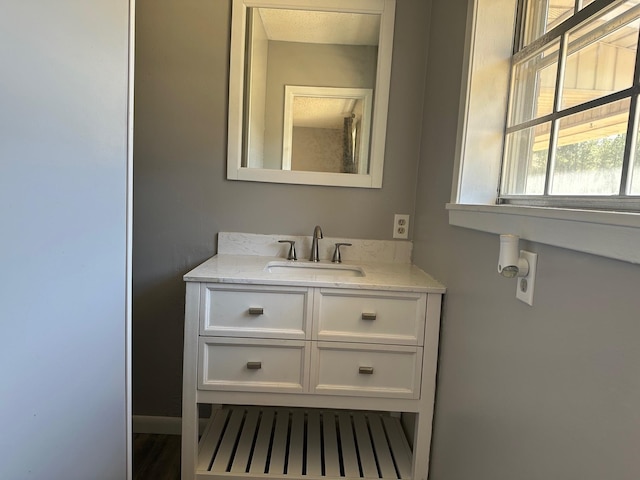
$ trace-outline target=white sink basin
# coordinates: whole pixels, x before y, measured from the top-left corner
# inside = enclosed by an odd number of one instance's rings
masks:
[[[269,262],[266,267],[267,272],[281,274],[286,273],[296,275],[303,275],[316,276],[321,275],[343,277],[364,277],[365,274],[362,268],[354,266],[339,264],[332,264],[304,262],[299,263],[293,261],[289,262]]]

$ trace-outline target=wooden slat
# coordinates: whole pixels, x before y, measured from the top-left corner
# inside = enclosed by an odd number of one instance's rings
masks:
[[[387,416],[383,417],[383,422],[387,435],[391,449],[400,477],[401,478],[411,478],[412,462],[412,455],[401,427],[399,419]]]
[[[336,428],[336,417],[334,412],[323,412],[322,416],[323,418],[322,425],[324,438],[325,474],[329,477],[340,477],[340,465]]]
[[[260,414],[260,410],[256,408],[248,408],[247,413],[238,445],[231,468],[230,472],[246,472],[250,454],[257,427],[257,422]]]
[[[215,450],[218,444],[228,416],[229,410],[223,409],[219,409],[214,412],[214,415],[203,435],[199,447],[197,470],[208,470],[211,464]]]
[[[320,430],[321,426],[320,421],[320,413],[316,410],[310,410],[307,415],[307,451],[306,455],[307,459],[306,464],[306,475],[322,475],[322,451]]]
[[[231,409],[231,418],[230,418],[219,448],[211,468],[211,472],[226,472],[236,443],[243,418],[245,413],[243,408]]]
[[[303,471],[304,455],[304,438],[305,434],[304,429],[304,411],[298,409],[293,412],[292,417],[290,438],[289,447],[287,471],[288,475],[296,477],[301,476]]]
[[[278,409],[276,415],[276,423],[269,467],[269,473],[280,474],[284,473],[287,437],[289,425],[289,412],[286,410]]]
[[[270,409],[264,409],[261,416],[259,429],[255,447],[249,471],[254,474],[264,473],[266,469],[266,463],[270,445],[272,431],[274,427],[273,423],[275,414],[274,410],[269,408]]]
[[[373,415],[368,415],[369,425],[378,464],[382,478],[387,479],[397,479],[397,474],[387,440],[384,431],[382,423],[381,416],[377,414],[371,414]]]
[[[364,413],[360,412],[353,413],[354,426],[356,435],[358,452],[361,466],[364,478],[380,478],[378,472],[375,458],[373,453],[373,449]]]
[[[196,478],[222,480],[229,479],[300,480],[354,480],[360,478],[382,478],[386,480],[412,479],[412,453],[398,418],[374,413],[293,409],[294,410],[253,407],[226,407],[213,414],[199,447],[200,453]]]
[[[265,474],[253,475],[246,473],[233,473],[229,472],[225,473],[199,472],[194,479],[199,480],[356,480],[355,478],[316,476],[292,476],[285,474]]]
[[[339,427],[340,437],[344,467],[344,473],[347,478],[360,478],[360,469],[359,469],[357,456],[350,415],[344,412],[340,412],[338,415],[339,421]]]

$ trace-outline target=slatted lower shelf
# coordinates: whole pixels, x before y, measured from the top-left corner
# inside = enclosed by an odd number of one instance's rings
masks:
[[[271,479],[300,479],[311,480],[372,478],[389,479],[411,479],[412,453],[401,426],[399,418],[383,413],[272,408],[226,406],[215,410],[200,441],[197,471],[197,478],[202,479],[266,478]]]

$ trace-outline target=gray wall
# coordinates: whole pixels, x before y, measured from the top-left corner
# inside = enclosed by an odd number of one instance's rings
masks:
[[[420,124],[425,67],[428,3],[421,0],[404,0],[398,2],[396,31],[383,189],[363,189],[269,184],[226,180],[227,102],[230,26],[230,0],[207,2],[195,0],[138,0],[137,4],[134,179],[134,414],[180,416],[181,388],[182,338],[185,288],[181,278],[184,273],[216,252],[215,238],[218,231],[230,231],[311,235],[315,225],[320,224],[327,236],[386,239],[391,238],[394,213],[411,213],[414,205],[414,187],[420,141]]]
[[[414,261],[444,282],[448,286],[443,315],[431,474],[430,480],[494,480],[603,479],[630,480],[640,478],[640,374],[640,312],[640,266],[538,244],[525,245],[540,255],[533,308],[515,300],[515,283],[497,275],[498,236],[449,226],[444,205],[450,197],[463,48],[466,0],[433,0],[429,45],[423,138],[414,227]]]
[[[125,348],[127,129],[128,1],[96,0],[87,8],[77,1],[63,0],[57,2],[12,0],[2,2],[0,29],[0,215],[2,221],[0,311],[0,479],[95,479],[122,480],[126,473],[126,431]]]
[[[515,283],[496,274],[497,236],[449,226],[444,205],[450,197],[467,1],[459,0],[400,0],[398,4],[384,188],[380,190],[337,189],[225,181],[229,13],[229,2],[138,0],[136,112],[134,268],[135,412],[148,415],[179,415],[184,286],[180,275],[215,252],[215,234],[220,231],[309,234],[316,223],[323,225],[326,234],[389,239],[393,212],[414,213],[414,261],[448,285],[443,315],[431,480],[636,479],[640,470],[637,448],[640,443],[640,378],[638,374],[640,326],[640,267],[538,244],[527,245],[539,254],[538,277],[533,308],[515,300]],[[421,166],[415,191],[416,158]],[[429,59],[425,85],[425,57]]]

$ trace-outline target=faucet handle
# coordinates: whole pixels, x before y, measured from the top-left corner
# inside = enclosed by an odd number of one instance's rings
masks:
[[[335,245],[335,249],[334,254],[332,260],[332,262],[337,263],[342,263],[340,251],[340,246],[352,246],[352,243],[346,243],[342,242],[344,243],[336,243]]]
[[[287,257],[287,260],[297,260],[297,257],[295,247],[295,241],[291,240],[279,240],[279,243],[289,243],[290,245]]]

